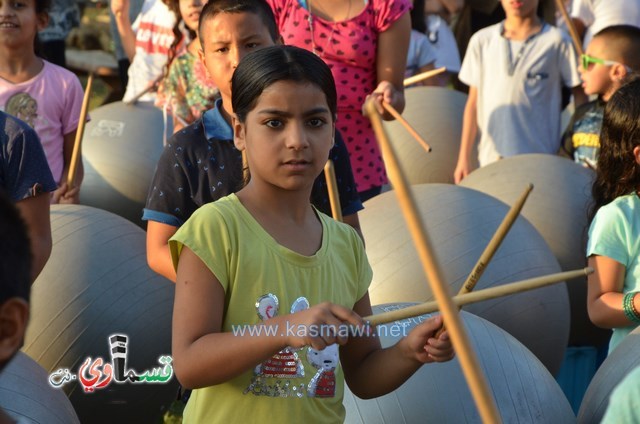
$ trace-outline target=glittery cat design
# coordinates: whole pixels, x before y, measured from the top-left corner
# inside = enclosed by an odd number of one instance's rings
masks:
[[[254,369],[256,377],[279,378],[298,378],[304,376],[304,368],[294,348],[286,347],[258,366]],[[265,321],[277,315],[279,307],[279,302],[277,297],[273,294],[269,293],[260,297],[256,303],[256,309],[260,318]],[[292,306],[292,313],[308,308],[308,301],[304,298],[298,298]]]
[[[336,377],[334,372],[338,364],[339,358],[337,344],[333,344],[322,350],[317,350],[309,347],[307,353],[307,361],[311,364],[318,370],[314,376],[310,381],[308,385],[307,394],[310,397],[317,397],[326,398],[335,396]]]

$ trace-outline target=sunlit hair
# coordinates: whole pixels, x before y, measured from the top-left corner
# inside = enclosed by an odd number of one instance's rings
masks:
[[[198,29],[198,33],[202,41],[203,23],[222,13],[252,13],[258,16],[267,29],[273,41],[276,42],[279,37],[279,31],[276,23],[274,14],[269,4],[264,0],[209,0],[202,10],[199,20]],[[204,42],[202,42],[202,48],[204,49]]]
[[[592,187],[593,205],[590,215],[592,220],[599,208],[609,203],[620,196],[640,191],[640,165],[636,163],[633,152],[634,147],[640,146],[640,79],[636,73],[630,76],[627,82],[612,95],[605,108],[600,139],[600,150],[598,160],[597,175]]]
[[[605,28],[594,35],[593,39],[602,39],[606,46],[606,54],[608,55],[605,59],[615,60],[635,71],[640,71],[640,28],[629,25],[616,25]]]
[[[169,49],[167,61],[163,70],[163,79],[167,78],[169,71],[171,65],[178,55],[179,49],[184,45],[186,45],[196,38],[196,32],[186,26],[183,22],[180,10],[179,0],[166,0],[165,3],[170,10],[174,15],[176,19],[176,22],[172,29],[172,31],[174,38],[172,43]],[[185,32],[187,33],[188,37],[185,37]]]

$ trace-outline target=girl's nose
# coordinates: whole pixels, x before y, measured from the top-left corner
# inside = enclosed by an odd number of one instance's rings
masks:
[[[306,149],[309,145],[307,134],[303,125],[301,123],[296,125],[291,125],[289,133],[287,135],[287,147],[297,150]]]

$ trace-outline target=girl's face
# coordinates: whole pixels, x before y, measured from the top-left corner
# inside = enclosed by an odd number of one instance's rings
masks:
[[[224,103],[231,106],[231,79],[234,71],[241,59],[249,53],[258,49],[274,45],[275,41],[271,37],[268,29],[257,14],[248,12],[238,13],[220,13],[203,23],[200,57],[204,63],[209,76],[220,91]]]
[[[247,115],[245,123],[241,123],[234,118],[235,145],[241,150],[246,149],[251,175],[251,182],[258,183],[262,182],[286,190],[297,190],[309,188],[325,166],[334,137],[334,122],[323,91],[317,86],[309,82],[278,81],[264,90],[258,99],[254,108]]]
[[[45,13],[37,14],[35,10],[35,0],[0,0],[0,43],[8,47],[23,47],[33,49],[33,42],[38,31],[44,29],[48,22],[48,15]]]
[[[179,0],[179,8],[181,16],[187,27],[197,33],[200,14],[206,2],[205,0]]]

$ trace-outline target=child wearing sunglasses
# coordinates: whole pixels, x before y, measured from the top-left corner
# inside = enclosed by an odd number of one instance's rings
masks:
[[[577,108],[562,137],[562,148],[560,153],[571,158],[576,162],[587,167],[596,169],[600,145],[599,141],[604,109],[607,102],[620,86],[627,75],[634,71],[640,70],[640,28],[624,25],[607,27],[594,36],[585,53],[581,56],[580,73],[585,94],[598,96],[597,98]]]

